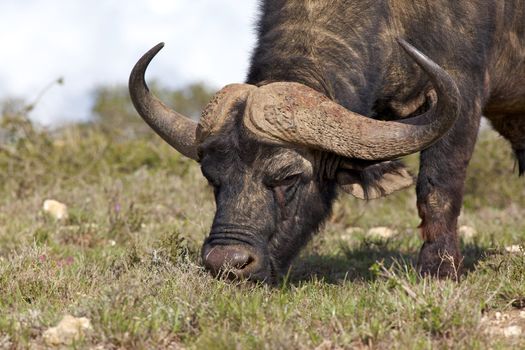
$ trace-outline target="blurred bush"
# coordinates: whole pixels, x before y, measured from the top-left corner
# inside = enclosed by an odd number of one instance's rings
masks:
[[[0,193],[9,197],[21,197],[47,186],[59,186],[62,182],[96,183],[105,176],[114,176],[134,172],[143,167],[168,171],[177,174],[184,174],[192,163],[174,151],[149,129],[135,111],[129,98],[127,86],[99,87],[94,93],[93,120],[88,123],[69,125],[50,130],[41,127],[31,122],[28,116],[32,106],[19,99],[6,100],[0,104]],[[485,129],[480,134],[478,145],[469,168],[466,184],[465,207],[475,210],[486,206],[504,208],[513,204],[525,207],[525,186],[515,171],[513,155],[507,142],[490,129]],[[212,96],[213,90],[202,84],[193,84],[178,90],[171,90],[152,84],[153,92],[168,105],[187,116],[197,119],[204,106]],[[417,169],[417,157],[410,157],[408,164]]]
[[[5,197],[23,197],[45,187],[58,186],[62,183],[75,181],[87,183],[98,182],[102,177],[134,172],[143,167],[166,170],[171,172],[182,173],[186,171],[190,163],[167,145],[150,129],[136,113],[129,98],[126,86],[98,88],[95,93],[92,122],[68,125],[52,129],[46,129],[32,122],[28,115],[33,106],[20,99],[9,99],[0,103],[0,191]],[[168,104],[180,112],[197,119],[201,110],[211,97],[212,90],[202,84],[193,84],[180,90],[156,89],[156,94]]]
[[[149,128],[137,114],[130,100],[127,86],[122,85],[111,87],[100,87],[95,90],[94,95],[95,102],[93,108],[93,112],[96,124],[100,125],[105,132],[113,134],[117,134],[126,138],[138,136],[151,135],[151,131]],[[157,96],[168,106],[175,109],[180,113],[196,120],[200,117],[202,109],[211,98],[215,90],[213,90],[202,83],[197,83],[191,84],[181,89],[173,90],[159,87],[154,81],[151,85],[151,91]]]

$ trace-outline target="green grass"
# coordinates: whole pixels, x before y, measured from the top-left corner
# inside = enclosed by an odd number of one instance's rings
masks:
[[[507,144],[491,131],[483,132],[470,168],[464,210],[459,224],[474,227],[479,235],[462,243],[468,272],[460,283],[419,279],[413,267],[421,243],[413,188],[384,199],[367,203],[346,196],[341,197],[328,224],[294,263],[289,275],[282,284],[273,287],[240,282],[230,283],[213,279],[199,265],[199,249],[212,220],[214,209],[213,197],[196,164],[182,158],[156,137],[127,138],[104,131],[96,125],[71,126],[52,133],[37,130],[22,118],[4,119],[3,129],[9,136],[0,145],[0,348],[44,348],[42,333],[67,314],[90,318],[94,330],[74,346],[78,348],[102,348],[295,349],[308,348],[331,349],[342,348],[419,349],[440,348],[473,349],[525,348],[525,338],[489,334],[483,318],[497,311],[510,314],[525,302],[525,255],[505,253],[504,246],[522,243],[525,236],[525,185],[513,170],[513,160]],[[67,222],[57,222],[41,212],[43,201],[49,197],[68,204],[70,214]],[[398,235],[386,241],[370,240],[364,234],[346,234],[349,227],[369,228],[385,225],[395,229]],[[412,157],[407,161],[413,169],[417,166],[417,158]]]

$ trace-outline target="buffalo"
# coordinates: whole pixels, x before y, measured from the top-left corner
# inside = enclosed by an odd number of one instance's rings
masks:
[[[420,167],[417,179],[417,205],[423,242],[417,265],[421,274],[444,278],[457,276],[462,260],[456,229],[462,203],[466,170],[474,148],[482,115],[486,116],[498,132],[508,140],[517,157],[520,176],[525,172],[525,0],[480,0],[460,1],[438,0],[265,0],[260,3],[257,41],[245,83],[229,85],[220,90],[206,107],[198,123],[170,109],[149,92],[144,76],[148,64],[164,45],[159,43],[137,62],[130,76],[129,89],[135,108],[156,133],[182,154],[199,162],[203,174],[213,187],[217,209],[209,235],[202,247],[203,264],[215,275],[227,270],[231,276],[272,282],[289,268],[290,262],[326,220],[339,193],[345,192],[363,199],[374,199],[410,186],[414,181],[399,158],[420,151]]]

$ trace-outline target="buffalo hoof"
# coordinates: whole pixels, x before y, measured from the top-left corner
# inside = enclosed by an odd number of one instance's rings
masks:
[[[438,239],[433,242],[425,242],[420,251],[417,267],[419,272],[423,277],[428,276],[441,279],[453,279],[458,281],[461,274],[462,262],[462,257],[457,244]]]

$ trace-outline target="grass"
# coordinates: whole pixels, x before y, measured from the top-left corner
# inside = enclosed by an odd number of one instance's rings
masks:
[[[525,254],[508,254],[503,247],[522,243],[525,236],[525,185],[515,174],[509,146],[491,131],[483,132],[470,168],[464,210],[459,223],[476,228],[477,235],[462,242],[468,272],[460,283],[419,279],[413,267],[421,242],[418,235],[414,188],[368,204],[345,196],[338,201],[331,220],[295,262],[286,280],[276,287],[214,280],[199,266],[199,251],[214,213],[213,197],[196,164],[180,157],[157,137],[143,136],[129,138],[103,130],[97,125],[73,125],[54,132],[38,130],[21,116],[5,117],[3,121],[0,155],[0,348],[45,348],[42,333],[67,314],[91,319],[93,330],[72,347],[79,348],[133,348],[260,349],[412,348],[497,349],[525,347],[525,337],[509,337],[488,331],[487,321],[498,311],[512,316],[525,302]],[[51,197],[69,205],[69,220],[58,223],[41,211],[43,201]],[[350,234],[351,227],[368,228],[387,225],[398,233],[387,241],[371,239],[362,233]],[[407,160],[413,169],[418,165],[415,156]]]

